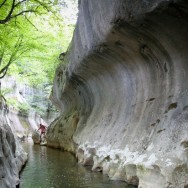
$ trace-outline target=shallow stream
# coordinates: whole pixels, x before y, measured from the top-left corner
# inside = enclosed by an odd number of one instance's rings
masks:
[[[78,164],[74,156],[70,153],[61,151],[56,149],[48,148],[44,146],[34,145],[28,142],[23,144],[24,149],[25,149],[29,156],[28,162],[26,166],[21,174],[21,180],[20,187],[23,188],[130,188],[134,186],[127,186],[124,182],[118,181],[110,181],[107,176],[99,172],[92,172],[90,167],[84,167]]]

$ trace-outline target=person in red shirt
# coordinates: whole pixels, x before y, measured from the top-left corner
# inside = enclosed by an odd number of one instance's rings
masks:
[[[40,129],[40,141],[42,138],[42,134],[44,136],[46,132],[47,128],[47,127],[41,124],[40,125],[40,126],[38,130],[39,131]]]

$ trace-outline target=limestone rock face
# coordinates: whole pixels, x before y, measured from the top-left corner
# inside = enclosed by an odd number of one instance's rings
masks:
[[[188,186],[188,67],[188,0],[142,0],[138,1],[118,0],[79,0],[79,16],[72,43],[64,59],[67,65],[60,64],[56,72],[51,100],[62,110],[62,116],[52,123],[48,131],[48,145],[61,148],[75,152],[81,164],[92,165],[92,169],[108,174],[112,180],[123,180],[133,184],[138,184],[140,188],[165,188],[183,188]]]
[[[15,188],[19,183],[19,173],[22,167],[25,163],[27,159],[27,155],[23,150],[19,143],[15,138],[11,129],[9,126],[7,121],[6,120],[5,115],[1,110],[0,115],[0,187],[3,188]]]
[[[4,97],[4,101],[9,104],[6,109],[3,109],[7,112],[5,112],[6,116],[5,117],[14,134],[19,138],[22,139],[20,138],[31,136],[31,134],[34,130],[38,129],[40,123],[41,123],[48,126],[48,122],[49,124],[57,115],[49,109],[52,108],[49,106],[48,112],[44,120],[35,110],[31,108],[31,105],[37,104],[37,106],[42,108],[43,109],[47,108],[49,102],[43,97],[40,98],[44,99],[39,102],[36,99],[36,95],[39,96],[44,96],[44,93],[42,93],[42,90],[37,90],[28,86],[24,84],[20,84],[14,77],[6,76],[5,78],[1,80],[1,91]],[[11,105],[11,100],[15,102],[18,105]],[[44,102],[44,105],[40,104]]]

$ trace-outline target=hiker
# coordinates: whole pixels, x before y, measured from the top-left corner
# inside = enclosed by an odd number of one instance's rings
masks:
[[[38,130],[37,131],[41,130],[40,131],[40,140],[42,140],[42,134],[44,136],[46,132],[47,127],[41,124],[40,125],[40,126]]]

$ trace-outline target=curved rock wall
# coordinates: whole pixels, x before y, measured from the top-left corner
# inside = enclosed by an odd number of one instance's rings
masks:
[[[87,165],[92,165],[92,169],[108,174],[110,178],[115,180],[120,179],[132,184],[137,184],[141,187],[161,188],[166,187],[183,188],[188,186],[188,87],[187,81],[188,77],[188,18],[188,2],[184,0],[154,0],[150,1],[144,0],[139,1],[117,0],[97,0],[93,1],[85,0],[79,0],[79,15],[77,25],[72,43],[64,61],[68,63],[65,67],[62,63],[57,70],[54,82],[53,92],[51,97],[53,101],[62,111],[62,115],[53,122],[48,132],[48,145],[75,152],[80,163]]]

